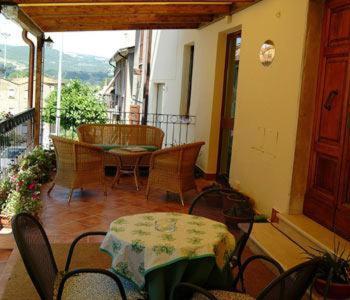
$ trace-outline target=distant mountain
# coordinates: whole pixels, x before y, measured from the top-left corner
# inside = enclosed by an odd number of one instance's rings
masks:
[[[63,60],[62,68],[63,74],[63,79],[79,79],[94,84],[99,84],[111,76],[111,68],[108,63],[108,59],[91,55],[76,54],[70,53],[63,53]],[[7,45],[7,60],[9,72],[14,76],[18,73],[20,74],[28,70],[28,66],[29,48],[26,46],[15,46]],[[45,75],[52,77],[57,78],[58,69],[59,51],[51,48],[45,48]],[[0,44],[0,63],[2,66],[3,60],[3,55],[4,45]]]

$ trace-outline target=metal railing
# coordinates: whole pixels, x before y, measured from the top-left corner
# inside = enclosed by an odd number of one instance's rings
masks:
[[[33,135],[34,113],[35,109],[33,108],[0,121],[0,177],[7,173],[9,166],[17,162],[19,157],[21,156],[33,147]]]
[[[73,114],[62,109],[61,109],[58,117],[60,126],[59,135],[71,138],[77,138],[76,129],[80,124],[89,123],[114,124],[124,124],[147,125],[154,126],[162,129],[165,135],[164,138],[163,146],[168,147],[193,142],[194,140],[194,129],[196,121],[196,116],[189,116],[170,114],[164,114],[148,113],[147,115],[137,112],[123,112],[113,109],[107,110],[105,114],[97,113],[95,117],[92,111],[88,110],[79,112],[79,116]],[[41,144],[45,147],[50,147],[49,136],[51,134],[56,134],[56,112],[50,112],[50,116],[55,116],[50,119],[47,117],[48,113],[44,108],[42,112],[41,133]]]

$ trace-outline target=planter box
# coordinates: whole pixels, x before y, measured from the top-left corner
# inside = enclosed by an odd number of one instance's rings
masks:
[[[331,283],[328,292],[327,297],[331,299],[349,299],[350,297],[350,284],[345,284]],[[317,279],[314,284],[314,286],[317,292],[323,297],[324,293],[327,283],[325,280],[321,279]]]
[[[5,216],[0,214],[0,222],[1,228],[11,228],[11,217]]]
[[[239,228],[236,226],[240,223],[247,223],[249,220],[249,218],[245,217],[238,217],[232,216],[228,214],[228,210],[224,210],[223,213],[225,221],[225,224],[230,227],[235,229]]]

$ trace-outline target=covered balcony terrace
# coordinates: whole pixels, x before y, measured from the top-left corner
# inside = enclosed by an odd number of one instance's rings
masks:
[[[72,31],[146,29],[199,29],[254,4],[255,0],[167,1],[96,1],[64,0],[52,2],[43,0],[14,0],[2,5],[0,11],[23,27],[23,35],[30,46],[30,62],[28,98],[28,110],[0,123],[0,131],[3,149],[23,148],[23,157],[28,160],[24,163],[16,157],[1,166],[2,177],[9,173],[10,192],[20,192],[26,182],[31,197],[40,203],[41,209],[30,215],[12,214],[13,234],[4,220],[0,242],[3,246],[0,254],[3,258],[0,291],[2,299],[39,299],[73,299],[193,299],[198,293],[209,299],[222,299],[221,294],[237,299],[255,297],[259,299],[301,299],[308,293],[319,263],[318,259],[306,260],[305,256],[280,253],[288,263],[283,265],[261,252],[249,238],[255,222],[267,222],[266,218],[256,218],[252,203],[243,194],[204,178],[195,165],[203,143],[192,132],[196,127],[196,116],[148,113],[147,104],[141,113],[123,112],[115,119],[113,111],[109,111],[105,124],[77,124],[73,131],[58,130],[45,122],[42,100],[43,53],[46,40],[45,32]],[[19,162],[18,172],[35,169],[38,182],[18,181],[9,164]],[[98,236],[84,236],[75,249],[70,269],[69,248],[74,239],[86,232],[94,232]],[[41,166],[47,173],[42,173],[33,167],[39,159],[25,156],[33,150],[41,153]],[[269,243],[273,247],[290,245],[276,238]],[[237,205],[243,217],[236,221],[226,217],[237,217]],[[53,250],[52,256],[47,242],[41,229],[45,231]],[[28,31],[36,37],[35,43],[27,39]],[[102,275],[85,281],[89,273]],[[92,126],[92,130],[84,134],[83,126]],[[63,118],[66,112],[60,110],[57,118]],[[37,146],[45,146],[47,151],[35,150]],[[109,136],[109,144],[102,138],[105,134]],[[145,101],[150,96],[145,88]],[[50,134],[50,142],[43,145]],[[111,291],[114,296],[102,294]],[[7,207],[13,212],[17,207]],[[45,174],[53,177],[43,179]],[[197,195],[208,192],[205,197]],[[296,266],[289,273],[285,271]],[[52,162],[53,169],[47,168]]]

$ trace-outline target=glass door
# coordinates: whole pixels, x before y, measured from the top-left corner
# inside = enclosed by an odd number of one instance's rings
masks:
[[[229,177],[231,161],[232,146],[234,141],[234,122],[236,106],[238,76],[240,55],[241,37],[241,32],[228,34],[227,38],[226,61],[225,66],[224,91],[222,105],[220,129],[219,158],[218,156],[218,173],[219,177],[227,181]]]

